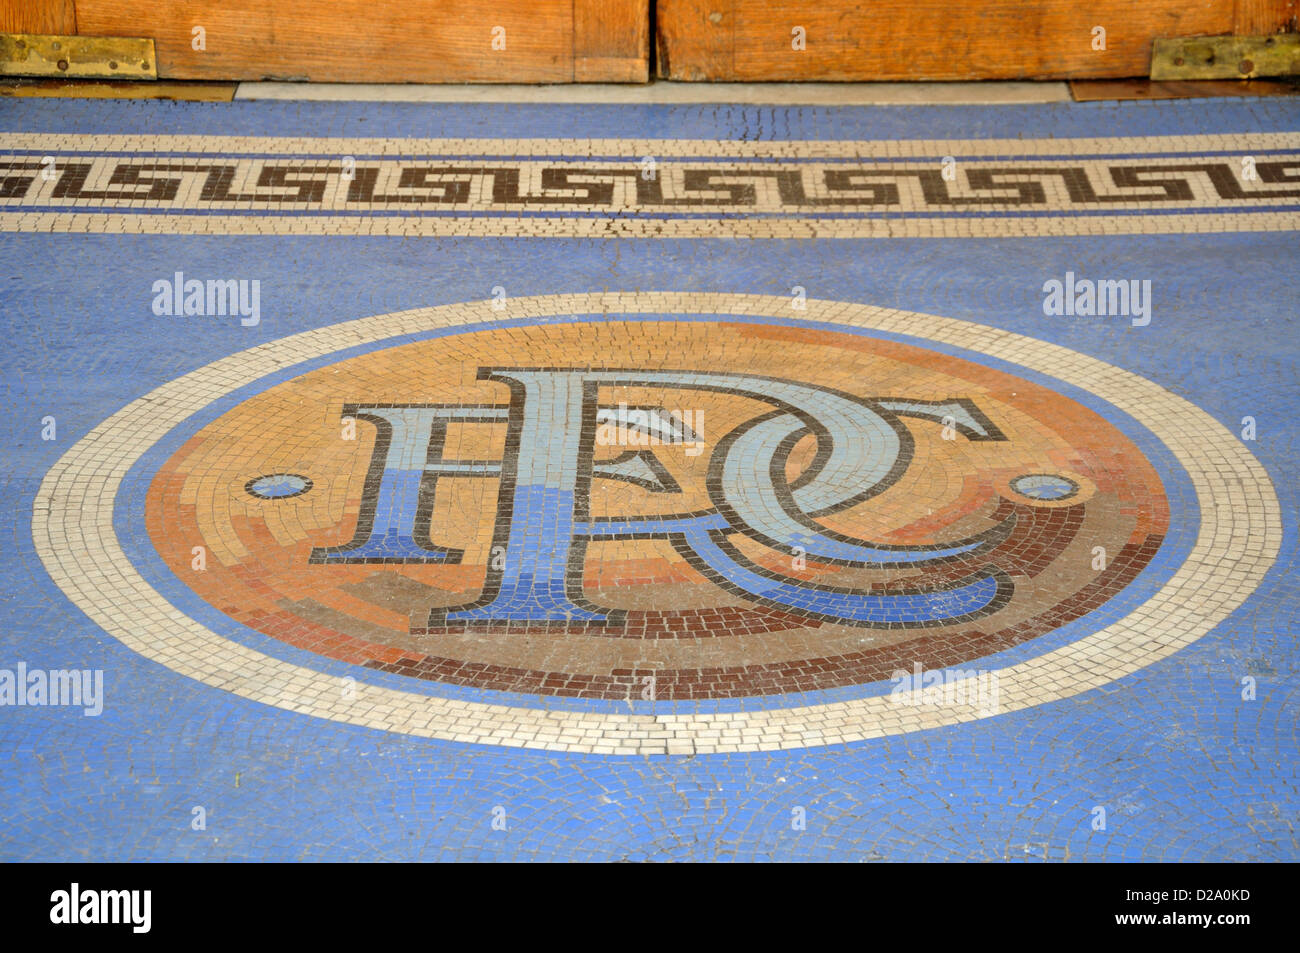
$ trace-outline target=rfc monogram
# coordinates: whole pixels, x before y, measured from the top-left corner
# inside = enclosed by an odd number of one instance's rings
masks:
[[[309,561],[316,564],[395,563],[457,564],[463,551],[439,544],[439,528],[432,518],[442,478],[480,477],[499,481],[492,558],[480,596],[464,604],[431,610],[429,627],[519,623],[545,627],[620,623],[625,611],[594,604],[584,596],[582,582],[588,547],[596,541],[667,539],[682,558],[714,584],[749,601],[813,620],[871,627],[906,628],[949,625],[983,617],[1008,603],[1013,588],[1009,575],[989,563],[957,579],[925,575],[957,559],[969,561],[1002,542],[1015,526],[1014,513],[973,536],[939,544],[905,546],[836,533],[818,521],[888,490],[914,463],[914,438],[901,417],[940,423],[964,441],[1005,441],[1005,436],[971,400],[957,397],[939,402],[883,397],[868,399],[809,383],[735,373],[688,371],[480,367],[477,378],[509,387],[509,404],[347,404],[343,414],[374,425],[377,435],[355,537],[343,546],[313,548]],[[608,461],[595,459],[598,428],[618,417],[610,388],[660,388],[682,393],[714,392],[756,400],[768,408],[709,444],[707,487],[711,506],[690,512],[593,516],[588,505],[593,480],[615,480],[670,494],[681,490],[650,450],[628,451]],[[736,544],[738,534],[795,563],[801,560],[834,566],[906,571],[907,584],[854,588],[811,582],[760,564]],[[468,422],[505,428],[504,453],[501,459],[460,459],[447,456],[447,427]],[[817,446],[813,462],[795,480],[788,479],[786,463],[796,443],[811,437]],[[700,436],[679,425],[663,442],[691,443]]]

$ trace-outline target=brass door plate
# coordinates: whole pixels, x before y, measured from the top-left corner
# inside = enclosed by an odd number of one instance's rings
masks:
[[[35,77],[149,79],[157,79],[157,63],[153,38],[9,34],[0,34],[0,75]]]
[[[1239,79],[1300,75],[1300,34],[1289,33],[1257,36],[1238,36],[1188,37],[1154,40],[1150,78],[1157,81],[1182,80]]]

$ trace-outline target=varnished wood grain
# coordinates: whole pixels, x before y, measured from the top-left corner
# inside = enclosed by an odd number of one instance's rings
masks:
[[[579,82],[628,82],[643,83],[649,81],[649,6],[654,0],[574,0],[574,81]]]
[[[70,35],[78,32],[73,0],[0,0],[0,33],[16,33]]]
[[[1257,35],[1277,32],[1281,30],[1295,31],[1297,26],[1297,16],[1300,11],[1300,0],[1235,0],[1235,12],[1233,33],[1240,35]]]
[[[569,83],[578,75],[584,81],[625,81],[643,79],[647,69],[646,26],[634,15],[637,9],[648,23],[647,0],[404,0],[395,3],[364,0],[192,0],[162,4],[152,0],[78,0],[77,21],[82,33],[147,35],[156,40],[160,77],[178,79],[272,79],[350,82],[508,82]],[[191,33],[196,25],[206,30],[206,51],[193,50]],[[505,51],[492,49],[493,27],[505,28]]]
[[[1123,0],[976,0],[963,4],[935,0],[658,0],[657,29],[660,74],[671,79],[744,81],[1046,79],[1147,76],[1153,37],[1232,33],[1239,5],[1275,6],[1297,0],[1147,0],[1139,4]],[[806,51],[792,50],[792,30],[798,25],[806,30]],[[1106,50],[1092,49],[1093,27],[1106,29]]]

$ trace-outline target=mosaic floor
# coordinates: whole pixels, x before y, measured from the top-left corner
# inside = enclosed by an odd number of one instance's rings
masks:
[[[10,101],[0,106],[0,258],[5,329],[4,595],[0,647],[0,857],[12,860],[1300,860],[1296,547],[1296,303],[1300,277],[1300,109],[1287,100],[949,107],[821,107]]]

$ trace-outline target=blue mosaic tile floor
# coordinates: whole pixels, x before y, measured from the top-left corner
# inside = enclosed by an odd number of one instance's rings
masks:
[[[1286,100],[949,108],[563,107],[29,102],[0,104],[0,291],[8,346],[3,350],[4,622],[0,630],[0,853],[5,860],[435,860],[1272,861],[1300,859],[1297,735],[1296,304],[1300,279],[1300,111]],[[703,455],[655,446],[648,457],[605,453],[583,428],[619,403],[703,410]],[[992,529],[1013,540],[987,558],[1014,590],[995,605],[993,586],[946,599],[981,561],[905,571],[854,554],[855,539],[920,550]],[[636,536],[613,522],[681,512],[609,469],[618,466],[735,531],[725,547]],[[1001,688],[994,707],[942,700],[890,703],[911,664],[977,669]],[[500,409],[404,443],[364,413],[398,403]],[[363,539],[364,513],[425,563],[323,566],[308,554]],[[66,670],[101,674],[97,705],[36,703],[27,674]],[[183,276],[258,284],[224,315],[185,315]],[[1122,314],[1073,301],[1053,315],[1048,286],[1135,281]],[[861,625],[852,607],[920,580],[897,629]],[[482,464],[498,501],[432,489],[431,469]],[[1124,572],[1094,576],[1092,543],[1158,537]],[[381,496],[382,440],[401,449],[416,490]],[[616,540],[574,546],[575,493]],[[787,425],[780,451],[752,455],[764,419]],[[741,374],[790,382],[781,399],[740,387]],[[615,637],[543,601],[621,620]],[[588,405],[557,390],[557,370],[581,372]],[[541,373],[531,391],[475,375]],[[458,566],[432,566],[435,545],[465,553]],[[836,489],[880,498],[810,505]],[[642,636],[671,611],[672,638]],[[332,444],[353,414],[358,444]],[[881,655],[870,662],[842,646],[859,640]],[[760,516],[745,510],[770,470]],[[809,535],[776,540],[788,519]],[[926,422],[919,402],[949,402]],[[786,560],[802,540],[808,565]]]

